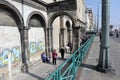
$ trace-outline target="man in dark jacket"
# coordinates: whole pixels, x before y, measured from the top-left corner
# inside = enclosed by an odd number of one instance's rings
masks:
[[[61,54],[61,58],[64,59],[64,55],[65,51],[63,47],[60,49]]]

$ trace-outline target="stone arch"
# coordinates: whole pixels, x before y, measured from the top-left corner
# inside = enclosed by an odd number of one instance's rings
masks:
[[[44,27],[45,29],[46,25],[46,20],[44,16],[41,12],[35,11],[34,11],[30,13],[27,19],[27,23],[26,21],[27,26],[28,26],[31,18],[33,17],[37,17],[37,20],[38,18],[40,22],[43,22],[41,23],[42,27]]]
[[[66,12],[57,12],[55,13],[50,17],[48,22],[48,26],[51,27],[53,22],[55,18],[61,15],[64,15],[69,17],[72,21],[72,26],[75,26],[75,20],[71,14]]]
[[[69,47],[72,47],[72,27],[76,26],[75,25],[75,20],[73,16],[69,13],[65,12],[55,12],[57,13],[53,13],[51,17],[50,16],[48,23],[48,27],[51,28],[49,29],[53,31],[50,31],[49,36],[50,34],[51,38],[49,38],[49,42],[52,42],[48,44],[50,44],[52,49],[54,49],[54,44],[55,46],[54,42],[55,42],[53,38],[54,38],[54,34],[56,33],[53,34],[54,29],[53,29],[52,25],[54,20],[58,17],[62,15],[65,16],[66,16],[71,20],[72,24],[69,28],[69,32],[70,38],[68,39],[71,39],[67,41],[69,42],[65,44],[65,40],[64,37],[66,37],[65,32],[65,28],[61,28],[60,31],[59,36],[58,34],[59,38],[58,36],[59,40],[60,41],[55,41],[60,43],[58,44],[59,48],[63,47],[64,45],[64,47],[68,45],[69,44],[70,44]],[[51,15],[50,13],[49,15]],[[68,28],[68,27],[67,26],[67,28]]]
[[[7,1],[0,0],[0,3],[1,7],[0,8],[1,8],[9,12],[10,12],[10,16],[13,18],[16,23],[18,27],[19,28],[23,28],[24,26],[24,22],[22,16],[16,7]]]
[[[46,19],[42,13],[37,11],[34,11],[30,13],[27,19],[26,25],[27,25],[29,29],[30,27],[29,31],[29,35],[28,33],[29,38],[30,39],[28,39],[30,44],[28,45],[30,46],[29,49],[29,53],[32,54],[37,55],[44,51],[48,52],[47,51],[47,40],[46,42],[47,38],[46,23]],[[30,58],[31,60],[31,55]]]
[[[11,53],[15,56],[12,56],[14,62],[16,59],[20,59],[20,55],[22,51],[21,48],[22,50],[22,46],[21,39],[22,41],[21,36],[20,32],[21,34],[21,28],[22,30],[24,26],[24,22],[22,16],[17,8],[13,5],[7,1],[3,0],[0,0],[0,14],[5,15],[3,16],[0,15],[0,17],[2,17],[1,21],[0,22],[3,22],[0,27],[1,29],[0,28],[1,32],[0,30],[1,34],[0,36],[1,38],[0,45],[2,53],[6,54],[4,52],[6,48],[11,50],[8,51],[13,52]],[[10,19],[14,22],[12,23],[16,25],[10,25],[10,23],[6,23],[10,21],[11,20],[8,20]],[[10,18],[9,19],[8,19],[5,18]],[[4,36],[2,35],[3,33],[4,35]],[[5,60],[4,58],[3,61]],[[8,54],[7,55],[8,57]]]

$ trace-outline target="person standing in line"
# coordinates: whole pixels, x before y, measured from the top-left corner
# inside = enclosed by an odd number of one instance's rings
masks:
[[[100,41],[101,43],[101,39],[102,35],[100,31],[99,35]]]
[[[53,50],[52,55],[53,65],[56,65],[57,54],[56,50]]]
[[[63,58],[64,60],[64,55],[65,51],[63,46],[60,50],[62,60]]]
[[[119,33],[117,29],[116,33],[116,37],[119,37]]]

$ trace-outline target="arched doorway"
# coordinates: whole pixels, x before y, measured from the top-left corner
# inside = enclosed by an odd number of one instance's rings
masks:
[[[29,42],[29,46],[30,60],[31,61],[37,58],[37,57],[40,58],[40,54],[44,51],[46,51],[46,44],[47,46],[46,39],[46,33],[47,35],[46,30],[46,22],[44,16],[39,12],[33,12],[29,15],[28,20],[28,27],[30,28],[28,33],[29,39],[28,37]]]
[[[21,40],[20,31],[19,29],[23,27],[23,21],[22,17],[17,9],[18,8],[16,8],[8,2],[6,1],[0,1],[0,38],[1,36],[0,43],[0,66],[8,64],[8,57],[10,56],[8,56],[11,52],[12,58],[12,60],[10,61],[14,62],[18,60],[20,60],[21,56]]]
[[[73,17],[69,14],[65,12],[62,12],[58,13],[54,13],[50,19],[49,20],[48,25],[49,23],[49,28],[53,28],[52,29],[51,33],[48,34],[51,34],[51,38],[49,38],[50,41],[48,42],[52,42],[48,44],[52,44],[51,45],[52,50],[55,49],[59,50],[61,47],[64,47],[68,45],[68,43],[72,44],[72,27],[73,27],[75,23],[74,22],[74,21]],[[68,27],[65,25],[67,20],[70,20],[73,25],[73,26],[70,26]],[[71,32],[70,30],[71,34],[70,37],[71,35],[71,40],[67,40],[70,39],[67,35],[68,35],[68,28],[70,28]]]

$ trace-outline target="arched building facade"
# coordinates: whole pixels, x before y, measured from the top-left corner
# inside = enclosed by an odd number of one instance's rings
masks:
[[[55,2],[55,4],[52,0],[53,3],[47,3],[43,1],[15,0],[1,0],[0,3],[0,38],[1,36],[0,43],[0,66],[6,65],[8,62],[8,54],[11,54],[12,56],[12,62],[19,60],[22,62],[22,68],[21,66],[22,71],[26,72],[28,71],[29,63],[30,61],[31,63],[34,59],[35,58],[40,58],[40,55],[44,50],[47,54],[47,56],[50,56],[53,49],[57,49],[59,52],[59,50],[61,47],[65,47],[69,45],[71,47],[71,51],[73,51],[77,49],[80,45],[79,38],[80,40],[81,25],[77,19],[77,15],[76,10],[77,12],[76,1],[78,0],[70,1],[71,2],[65,1]],[[85,25],[86,24],[82,25],[85,26]],[[59,28],[58,26],[59,24]]]

